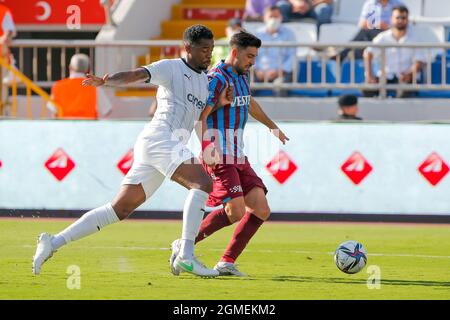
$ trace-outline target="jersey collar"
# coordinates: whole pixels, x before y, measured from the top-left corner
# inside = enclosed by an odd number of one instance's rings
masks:
[[[203,73],[201,72],[203,71],[200,71],[190,66],[184,58],[181,58],[181,59],[187,67],[188,67],[195,72],[199,74]]]
[[[236,77],[240,76],[239,75],[233,71],[233,67],[232,66],[225,63],[225,60],[221,60],[222,63],[221,63],[220,67],[222,68],[231,74]]]

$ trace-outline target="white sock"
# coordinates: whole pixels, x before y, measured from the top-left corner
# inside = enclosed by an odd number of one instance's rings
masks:
[[[75,241],[99,231],[107,225],[120,221],[110,203],[103,206],[92,210],[86,213],[79,219],[64,230],[55,236],[52,240],[52,245],[54,250],[58,249],[59,247],[72,241]],[[61,238],[61,236],[65,240],[64,244]]]
[[[208,198],[208,193],[198,189],[191,189],[185,201],[183,212],[183,222],[181,244],[180,251],[180,255],[182,259],[191,258],[194,254],[194,242],[197,235],[204,215],[204,211],[205,203]]]

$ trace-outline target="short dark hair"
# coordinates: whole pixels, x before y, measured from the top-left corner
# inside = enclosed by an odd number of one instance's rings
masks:
[[[392,10],[392,14],[395,11],[399,11],[401,13],[405,13],[409,14],[409,11],[407,7],[403,5],[399,5],[395,6]]]
[[[282,12],[280,7],[276,5],[271,5],[273,6],[266,7],[264,10],[264,14],[266,14],[268,12],[277,10],[277,12],[278,10],[281,14]]]
[[[245,31],[241,31],[233,35],[230,41],[230,46],[233,47],[237,47],[241,49],[244,49],[248,47],[253,47],[260,48],[262,43],[260,39],[254,35]]]
[[[339,106],[342,108],[349,107],[357,104],[358,102],[358,98],[354,95],[343,95],[339,97],[338,102]]]
[[[215,38],[211,30],[207,27],[203,25],[192,25],[185,30],[183,36],[183,40],[188,43],[191,44],[197,44],[203,39],[211,39]]]

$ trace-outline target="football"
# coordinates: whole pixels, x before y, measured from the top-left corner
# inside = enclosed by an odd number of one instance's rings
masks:
[[[343,243],[339,245],[335,252],[334,256],[334,260],[336,265],[338,269],[345,273],[350,274],[355,274],[363,269],[367,262],[367,253],[362,244],[356,241],[351,240]]]

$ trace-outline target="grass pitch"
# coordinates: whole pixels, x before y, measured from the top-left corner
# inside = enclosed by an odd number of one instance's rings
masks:
[[[170,274],[168,263],[170,242],[181,233],[181,222],[129,220],[106,228],[99,233],[62,248],[44,265],[40,276],[32,276],[31,271],[31,259],[34,253],[36,237],[42,231],[56,233],[70,224],[70,220],[0,220],[0,299],[216,299],[220,300],[241,299],[450,299],[450,225],[357,224],[305,223],[266,223],[254,237],[238,261],[241,271],[250,274],[247,278],[224,277],[213,279],[202,279],[186,274],[176,277]],[[333,262],[332,255],[336,247],[342,242],[350,239],[362,242],[369,254],[368,265],[359,274],[347,275],[338,270]],[[212,267],[220,257],[232,234],[233,227],[228,227],[198,244],[197,253],[202,261]],[[369,266],[377,265],[381,272],[381,289],[369,289],[367,283]],[[80,269],[79,289],[68,289],[77,284],[72,275],[67,273],[71,265]]]

